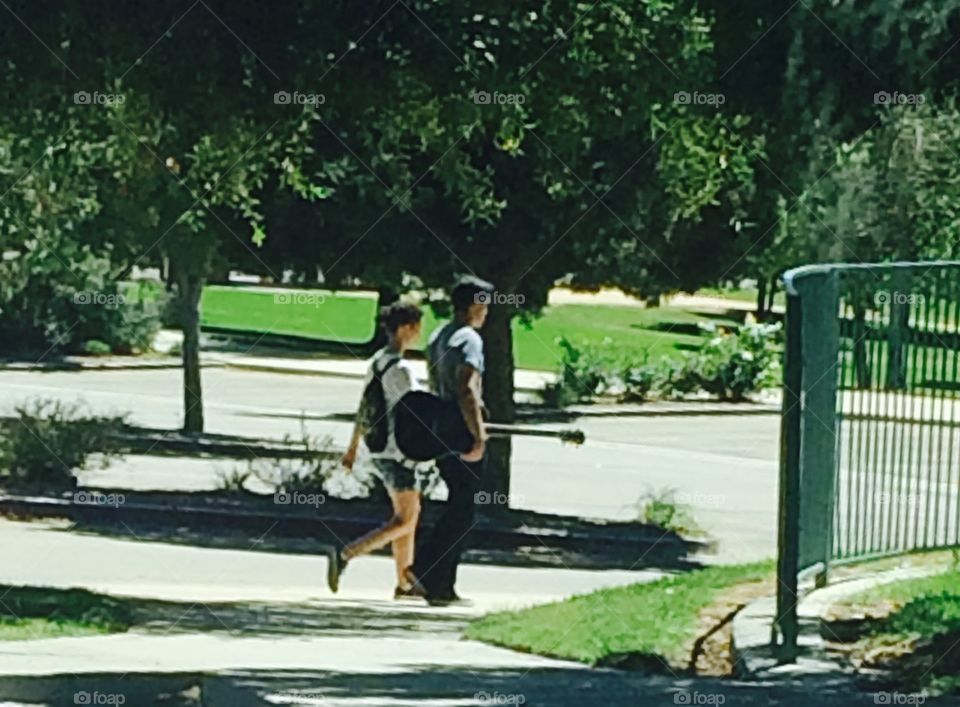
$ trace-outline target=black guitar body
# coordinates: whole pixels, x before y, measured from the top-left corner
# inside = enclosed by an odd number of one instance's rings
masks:
[[[457,403],[445,401],[429,392],[421,391],[407,393],[397,404],[395,410],[395,433],[397,444],[401,452],[408,458],[415,461],[425,461],[432,460],[449,453],[463,453],[469,451],[474,446],[474,438],[466,426]]]

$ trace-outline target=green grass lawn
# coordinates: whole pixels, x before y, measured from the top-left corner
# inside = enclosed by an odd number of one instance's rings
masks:
[[[128,606],[122,601],[76,588],[67,590],[39,587],[20,587],[0,584],[0,640],[23,640],[40,638],[71,637],[102,634],[127,630],[132,623]]]
[[[863,605],[867,606],[884,602],[891,602],[901,606],[918,597],[937,596],[944,594],[954,595],[960,603],[960,571],[952,570],[941,574],[937,574],[927,577],[880,585],[844,599],[841,603],[847,605]]]
[[[955,569],[937,575],[882,585],[844,599],[841,604],[846,607],[857,607],[868,610],[879,606],[894,607],[889,616],[874,623],[861,642],[859,653],[867,655],[887,654],[906,689],[915,690],[931,689],[936,692],[950,692],[960,690],[960,571]]]
[[[563,601],[517,611],[495,613],[479,619],[468,627],[466,637],[526,652],[579,661],[592,665],[603,664],[619,654],[635,654],[659,657],[674,665],[685,665],[688,658],[686,653],[696,638],[700,613],[735,585],[771,579],[775,571],[772,561],[746,565],[710,567],[650,582],[602,590]]]
[[[556,340],[563,335],[578,347],[588,346],[603,347],[621,356],[638,360],[646,353],[654,360],[664,356],[675,356],[684,349],[698,348],[707,336],[697,331],[697,324],[712,321],[732,323],[724,319],[713,320],[681,309],[668,308],[646,309],[622,306],[570,304],[550,307],[529,325],[518,320],[514,321],[514,348],[518,368],[556,371],[560,365],[562,352]],[[272,292],[240,287],[210,286],[204,289],[202,325],[261,333],[267,332],[351,343],[364,343],[372,338],[376,298],[317,290]],[[427,307],[424,325],[424,341],[439,323]]]

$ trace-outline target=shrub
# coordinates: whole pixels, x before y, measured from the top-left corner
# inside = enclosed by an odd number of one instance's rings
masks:
[[[123,416],[82,415],[80,406],[52,400],[40,400],[15,408],[15,417],[4,421],[0,435],[0,483],[10,488],[36,488],[51,491],[75,487],[74,471],[86,468],[94,455],[98,455],[100,462],[104,465],[117,456],[114,438],[123,428],[126,422]]]
[[[719,336],[711,340],[692,358],[700,388],[722,400],[739,401],[745,399],[747,395],[777,384],[782,356],[782,345],[779,340],[780,324],[759,325],[751,324],[741,328],[738,333]]]
[[[665,358],[650,364],[645,356],[638,361],[615,361],[608,355],[589,349],[579,349],[565,339],[560,341],[563,351],[563,365],[558,380],[545,388],[543,395],[545,403],[558,407],[573,402],[591,401],[603,393],[617,395],[621,402],[641,402],[655,398],[681,398],[699,392],[705,392],[721,400],[739,401],[756,392],[779,383],[782,348],[780,324],[766,325],[748,324],[735,333],[724,333],[711,339],[699,351],[676,358]]]
[[[62,354],[83,352],[85,342],[100,341],[113,352],[126,353],[147,350],[160,325],[161,298],[144,296],[145,283],[116,283],[109,260],[95,255],[74,245],[60,248],[56,255],[43,249],[21,253],[16,257],[0,260],[0,346],[5,354],[22,354],[40,351]]]
[[[613,377],[612,372],[614,366],[594,349],[577,347],[565,337],[560,337],[557,343],[562,348],[562,366],[557,382],[547,384],[542,393],[544,401],[547,405],[558,407],[573,403],[588,401],[603,393],[608,388]]]
[[[694,393],[700,389],[700,381],[694,357],[687,355],[680,359],[663,358],[660,362],[658,368],[658,376],[656,384],[656,391],[660,397],[671,398],[681,398]]]
[[[624,402],[643,402],[649,399],[661,385],[662,371],[657,365],[644,363],[640,365],[628,366],[622,373],[622,391],[619,398]]]

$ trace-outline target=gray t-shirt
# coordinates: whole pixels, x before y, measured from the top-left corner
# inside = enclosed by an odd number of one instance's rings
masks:
[[[484,371],[484,362],[483,341],[478,332],[471,326],[448,322],[433,333],[428,343],[427,354],[432,382],[436,389],[435,393],[442,399],[450,401],[456,400],[458,388],[457,373],[460,366],[465,365],[474,369],[482,375]]]

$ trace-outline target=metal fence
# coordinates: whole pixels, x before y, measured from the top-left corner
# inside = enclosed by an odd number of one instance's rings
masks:
[[[960,261],[879,265],[830,265],[805,267],[786,274],[787,306],[785,372],[781,448],[777,625],[783,662],[796,657],[798,574],[812,571],[820,584],[827,582],[831,565],[885,555],[960,545],[960,308]]]

